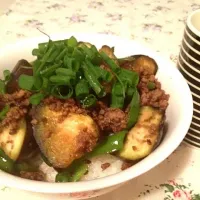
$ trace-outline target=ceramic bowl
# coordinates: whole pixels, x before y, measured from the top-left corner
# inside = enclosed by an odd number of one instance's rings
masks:
[[[178,60],[178,67],[180,71],[184,77],[186,79],[191,91],[193,99],[193,119],[189,130],[187,135],[185,139],[186,143],[187,143],[196,147],[200,148],[200,19],[200,9],[193,11],[189,16],[188,16],[184,33],[181,47]]]
[[[52,183],[32,181],[13,176],[2,171],[0,171],[0,184],[1,184],[16,188],[35,192],[46,193],[61,193],[66,196],[66,199],[82,199],[101,195],[118,187],[130,180],[148,171],[159,164],[171,154],[179,145],[184,138],[190,125],[192,117],[193,106],[191,93],[185,80],[181,74],[171,61],[163,58],[151,50],[134,41],[119,38],[118,37],[94,34],[78,34],[73,33],[69,34],[59,34],[50,36],[54,40],[68,38],[73,35],[79,40],[91,42],[99,48],[104,44],[115,47],[115,52],[118,57],[123,57],[136,54],[144,54],[154,58],[159,67],[156,77],[161,81],[164,90],[170,95],[169,106],[166,113],[166,120],[168,124],[168,128],[167,133],[164,139],[157,149],[148,156],[133,166],[128,169],[114,175],[90,181],[71,183]],[[23,58],[30,61],[34,59],[31,53],[33,48],[37,47],[37,43],[48,41],[48,37],[42,36],[44,37],[28,39],[14,44],[8,45],[0,49],[0,61],[1,71],[8,69],[12,70],[13,67],[19,59]]]

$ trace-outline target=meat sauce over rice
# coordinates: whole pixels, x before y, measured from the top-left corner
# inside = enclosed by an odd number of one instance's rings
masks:
[[[134,72],[140,78],[135,88],[138,92],[139,96],[139,101],[133,106],[131,100],[123,99],[123,106],[110,106],[114,93],[113,85],[118,78],[106,62],[107,57],[100,65],[101,70],[109,73],[111,82],[102,81],[101,83],[107,95],[96,99],[95,105],[89,107],[84,105],[83,101],[73,96],[69,98],[60,98],[51,94],[41,98],[39,105],[33,103],[32,99],[33,92],[19,87],[17,84],[21,75],[25,73],[28,77],[34,75],[31,69],[23,68],[24,64],[33,67],[24,59],[21,66],[19,62],[12,74],[12,78],[6,94],[0,94],[0,106],[2,110],[7,106],[7,111],[2,116],[0,126],[0,146],[5,154],[0,154],[0,158],[5,155],[14,160],[18,169],[18,172],[9,171],[13,174],[31,180],[44,181],[48,180],[48,170],[53,170],[52,173],[62,174],[65,167],[69,170],[66,180],[81,180],[81,177],[77,178],[72,175],[77,166],[69,168],[77,161],[82,168],[83,172],[82,176],[89,177],[90,174],[86,166],[94,166],[94,163],[98,163],[102,173],[111,170],[116,162],[119,166],[114,173],[127,169],[151,152],[156,144],[156,141],[161,127],[164,121],[164,115],[169,103],[169,95],[162,89],[162,85],[156,77],[157,65],[154,60],[146,56],[137,56],[132,60],[122,59],[118,61],[114,55],[114,50],[105,46],[98,52],[110,52],[109,58],[114,59],[115,63],[125,70],[124,73]],[[109,148],[106,143],[113,141],[108,137],[120,137],[125,130],[127,134],[132,134],[136,128],[142,127],[144,123],[148,123],[144,126],[149,128],[144,136],[145,140],[141,141],[140,145],[134,142],[125,150],[129,153],[124,155],[123,148],[115,152],[112,150],[104,150]],[[47,164],[37,164],[44,167],[36,170],[27,170],[17,166],[30,166],[30,160],[34,160],[39,154]],[[15,142],[12,137],[18,134],[21,129],[20,123],[25,121],[25,131],[20,149],[15,149]],[[148,153],[142,157],[132,158],[129,154],[130,149],[137,154],[144,143]],[[138,112],[137,121],[132,124],[132,128],[127,131],[130,121],[131,112],[132,108],[136,114]],[[108,152],[113,155],[103,158],[100,163],[97,156],[101,156],[102,152]],[[143,113],[143,109],[139,110],[141,108],[147,109],[150,114],[142,117]],[[128,136],[124,135],[122,141],[128,145]],[[4,141],[3,138],[12,136],[10,140]],[[7,147],[9,143],[13,143],[11,150]],[[138,140],[134,134],[133,140]],[[94,151],[97,157],[92,156]],[[86,85],[90,84],[89,78]],[[149,82],[153,86],[149,88]],[[94,91],[91,95],[94,99]],[[153,124],[150,123],[153,118],[154,120]],[[150,66],[154,66],[153,71]],[[86,158],[84,162],[82,158]]]

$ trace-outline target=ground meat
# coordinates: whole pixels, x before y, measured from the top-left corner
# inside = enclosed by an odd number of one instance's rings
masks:
[[[109,163],[103,163],[101,166],[102,170],[104,171],[105,170],[109,167],[110,167],[111,164]]]
[[[20,91],[17,91],[11,94],[5,94],[0,96],[0,101],[5,103],[11,105],[22,107],[26,107],[29,106],[30,102],[29,104],[29,97],[31,96],[31,92],[23,90],[18,90]]]
[[[43,100],[44,103],[48,105],[49,105],[50,110],[57,112],[61,112],[66,116],[70,113],[85,114],[88,112],[85,109],[81,108],[81,106],[73,99],[61,100],[51,96]]]
[[[143,73],[139,82],[138,87],[140,93],[141,105],[144,106],[152,106],[158,108],[165,111],[168,105],[169,95],[165,93],[165,92],[161,87],[161,83],[156,79],[154,75],[150,75],[146,74]],[[155,83],[155,89],[153,90],[149,90],[147,86],[149,81]]]
[[[91,152],[96,144],[98,139],[98,137],[94,136],[92,131],[90,129],[86,128],[84,128],[79,134],[78,136],[77,134],[76,140],[77,138],[77,143],[76,147],[77,151],[76,153],[80,155],[80,153]]]
[[[121,170],[125,170],[134,165],[133,164],[133,163],[125,161],[122,163]]]
[[[42,171],[34,172],[21,171],[20,173],[20,177],[23,178],[33,180],[40,181],[44,181],[45,180],[45,176],[44,173],[40,172]]]
[[[4,127],[8,126],[10,127],[9,132],[10,130],[10,134],[12,134],[16,133],[17,128],[18,130],[19,125],[19,121],[27,114],[27,110],[26,108],[22,108],[18,107],[14,106],[16,107],[11,107],[9,111],[6,115],[6,116],[2,122],[1,121],[0,129],[1,131]]]
[[[127,122],[127,115],[123,110],[114,108],[108,108],[108,107],[104,102],[100,101],[98,101],[96,106],[92,109],[85,109],[80,106],[74,99],[62,100],[57,99],[53,97],[47,97],[43,102],[48,105],[49,105],[50,109],[57,112],[61,112],[63,113],[60,120],[62,121],[69,113],[86,114],[90,115],[92,117],[99,127],[101,131],[106,131],[117,132],[122,130],[126,128]]]
[[[88,114],[89,110],[83,109],[80,104],[73,99],[68,99],[64,100],[58,99],[55,97],[51,96],[49,97],[48,97],[43,100],[43,104],[48,105],[49,109],[55,112],[59,112],[60,115],[58,121],[59,123],[63,123],[64,118],[65,120],[69,113],[84,114]],[[33,126],[34,124],[37,120],[34,119],[35,108],[33,108],[30,113],[33,119],[32,122]]]
[[[35,119],[34,118],[31,122],[32,125],[37,125],[38,123],[39,122]]]
[[[93,118],[96,122],[101,130],[107,132],[117,132],[122,130],[126,128],[127,124],[127,115],[123,110],[116,108],[110,108],[104,107],[106,108],[101,108],[98,113],[94,112],[91,114],[93,114]]]
[[[4,127],[9,126],[9,128],[10,134],[14,134],[19,127],[19,121],[28,113],[29,105],[29,98],[31,95],[31,93],[27,91],[23,90],[19,90],[11,94],[8,94],[0,95],[0,104],[8,105],[11,107],[3,120],[0,125],[0,132]]]

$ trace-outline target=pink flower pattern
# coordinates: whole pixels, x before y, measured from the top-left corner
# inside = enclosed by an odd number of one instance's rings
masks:
[[[164,200],[195,200],[199,200],[200,198],[200,194],[195,194],[190,188],[191,185],[190,184],[186,185],[179,184],[174,180],[169,180],[168,183],[159,185],[164,189],[164,191],[166,194],[166,198]]]
[[[195,193],[191,188],[191,184],[185,185],[187,184],[178,183],[181,181],[179,180],[170,180],[163,184],[160,184],[160,186],[155,186],[156,189],[164,192],[164,199],[162,200],[200,200],[200,193]],[[143,197],[142,196],[150,193],[152,186],[153,185],[144,185],[150,189],[145,190],[147,191],[146,192],[144,191],[140,193],[139,197]]]
[[[177,198],[181,197],[181,192],[179,190],[175,190],[173,193],[173,195],[175,198],[179,197]]]

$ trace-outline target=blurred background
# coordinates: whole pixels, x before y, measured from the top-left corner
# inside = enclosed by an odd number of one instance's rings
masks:
[[[5,0],[7,1],[1,0],[0,3],[0,14],[1,16],[4,12],[6,10],[10,7],[8,6],[11,6],[12,3],[16,1],[14,0]]]
[[[41,35],[37,28],[49,34],[61,32],[91,32],[118,35],[126,38],[138,40],[154,50],[174,59],[175,59],[178,54],[183,33],[185,20],[188,14],[192,11],[200,8],[200,0],[115,0],[32,0],[15,0],[17,1],[8,0],[4,1],[0,0],[0,9],[1,13],[0,18],[0,22],[1,26],[0,31],[0,45],[7,43],[14,42],[20,39]],[[166,45],[166,39],[169,44],[171,45]]]

